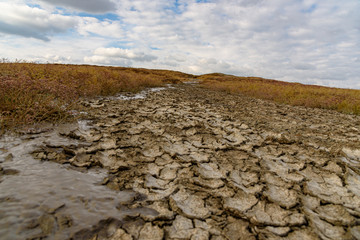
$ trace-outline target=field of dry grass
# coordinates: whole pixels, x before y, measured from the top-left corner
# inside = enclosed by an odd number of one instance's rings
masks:
[[[262,99],[270,100],[278,103],[285,104],[319,108],[335,110],[344,113],[360,115],[360,90],[356,90],[333,88],[310,85],[305,85],[297,83],[291,83],[260,78],[252,77],[239,77],[228,75],[214,73],[216,74],[207,74],[198,77],[205,88],[224,91],[232,93],[239,93],[251,97]]]
[[[81,97],[91,97],[101,95],[112,95],[124,91],[128,91],[135,92],[147,87],[151,87],[160,86],[166,83],[176,83],[193,76],[175,71],[112,67],[107,67],[83,65],[40,64],[21,62],[8,62],[4,61],[0,63],[0,129],[2,129],[21,124],[29,124],[39,122],[48,121],[57,122],[71,117],[68,111],[76,107],[76,101]]]
[[[71,110],[77,108],[77,100],[82,97],[92,97],[102,95],[113,95],[119,92],[126,91],[136,92],[144,88],[161,86],[167,83],[176,83],[188,80],[196,76],[179,72],[166,70],[153,70],[137,68],[110,67],[83,65],[41,64],[22,62],[11,62],[1,61],[0,66],[0,130],[19,125],[48,121],[55,122],[72,118]],[[201,81],[201,86],[210,89],[242,94],[251,97],[269,100],[279,103],[336,110],[340,112],[360,115],[360,90],[340,89],[298,84],[253,77],[239,77],[216,73],[197,76]]]

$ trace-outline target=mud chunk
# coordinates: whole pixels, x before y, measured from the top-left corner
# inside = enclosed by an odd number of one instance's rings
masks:
[[[275,204],[267,204],[263,201],[259,201],[252,209],[243,214],[250,219],[251,222],[257,225],[265,225],[282,227],[289,226],[298,226],[302,225],[306,223],[305,217],[303,214],[288,210],[283,209],[279,206]]]
[[[141,230],[145,224],[145,223],[142,219],[138,219],[134,221],[125,222],[127,223],[123,224],[122,228],[125,229],[128,234],[131,234],[136,240],[139,236],[139,234]]]
[[[205,153],[201,152],[191,152],[190,157],[194,162],[205,163],[205,162],[209,162],[209,155]]]
[[[148,168],[147,172],[152,175],[155,176],[159,176],[159,174],[161,169],[162,168],[157,165],[158,164],[153,163],[149,163],[151,164],[148,164],[147,168],[148,166]]]
[[[205,179],[215,179],[224,178],[224,174],[218,169],[218,165],[214,163],[199,163],[198,166],[197,170],[199,174],[200,175]]]
[[[177,169],[170,167],[166,167],[162,169],[160,173],[160,178],[163,179],[168,180],[172,180],[176,178],[177,174]]]
[[[163,153],[163,152],[160,148],[159,146],[152,146],[148,148],[145,148],[142,152],[142,154],[146,157],[153,158],[160,157]]]
[[[231,135],[224,136],[225,139],[231,142],[232,145],[239,145],[244,142],[246,141],[246,139],[240,132],[236,131],[230,134]]]
[[[157,215],[156,216],[150,215],[146,215],[142,218],[147,221],[154,221],[155,219],[166,220],[170,220],[174,218],[174,212],[169,209],[169,206],[167,202],[157,201],[152,204],[148,206],[147,207],[156,211],[157,213]]]
[[[168,187],[166,186],[169,182],[165,180],[158,179],[148,174],[149,175],[146,175],[145,183],[145,187],[150,188],[161,189],[165,189]]]
[[[163,147],[164,151],[170,155],[171,156],[181,155],[185,155],[189,154],[189,150],[188,146],[185,145],[179,142],[172,144],[169,143],[164,145]]]
[[[344,156],[354,161],[354,162],[357,161],[355,162],[360,162],[360,149],[356,149],[346,148],[346,147],[342,149],[342,152]]]
[[[255,196],[250,194],[246,194],[245,192],[240,191],[232,198],[226,198],[224,201],[224,208],[230,211],[235,213],[238,216],[244,216],[244,213],[250,209],[256,204],[257,204],[258,200]]]
[[[325,169],[332,172],[339,174],[343,173],[342,172],[342,168],[336,163],[332,161],[328,161],[330,162],[323,168]]]
[[[193,181],[198,185],[209,188],[214,189],[216,189],[224,186],[225,184],[222,180],[218,179],[203,179],[200,177],[198,178],[194,178]]]
[[[104,152],[98,151],[95,156],[94,158],[105,168],[109,169],[110,171],[115,172],[119,170],[120,169],[124,169],[128,167],[128,165],[126,162],[116,158],[115,154],[114,152],[111,156],[111,151],[106,151]]]
[[[277,227],[267,226],[265,229],[279,236],[284,236],[288,234],[291,230],[289,227]]]
[[[158,227],[159,226],[154,226],[150,223],[146,223],[142,229],[141,229],[138,240],[162,240],[164,235],[164,234],[163,230]]]
[[[355,226],[353,227],[352,227],[350,231],[352,235],[356,240],[360,240],[360,226]]]
[[[298,239],[305,240],[319,240],[320,238],[313,232],[308,229],[303,229],[301,230],[297,230],[290,233],[288,235],[286,239],[291,240],[300,240]]]
[[[229,224],[224,228],[223,233],[226,237],[227,239],[232,240],[254,240],[256,239],[254,235],[250,233],[248,229],[249,227],[249,223],[242,220],[235,220]]]
[[[39,225],[42,231],[42,233],[47,235],[53,233],[55,229],[55,218],[52,216],[48,214],[44,214],[38,219]]]
[[[103,139],[101,143],[100,144],[101,149],[105,150],[114,149],[117,147],[116,142],[116,140],[111,138],[106,138],[108,139]]]
[[[264,193],[264,195],[268,197],[270,201],[274,202],[285,208],[289,209],[295,206],[298,202],[297,194],[294,190],[290,190],[286,188],[281,187],[270,184],[267,184],[267,189]]]
[[[347,233],[344,228],[340,226],[335,226],[327,222],[320,219],[317,215],[312,212],[309,212],[308,216],[310,219],[311,225],[313,225],[315,229],[315,231],[321,238],[326,239],[335,239],[333,240],[340,239],[352,239],[351,235],[348,231]]]
[[[0,166],[0,176],[3,175],[16,175],[20,173],[21,172],[15,169],[2,169]]]
[[[204,206],[205,203],[203,199],[196,195],[192,194],[188,192],[184,189],[182,189],[170,197],[170,205],[174,211],[179,211],[185,215],[186,217],[193,218],[198,218],[202,219],[207,217],[210,213],[208,209]]]
[[[71,164],[78,167],[89,167],[92,163],[91,159],[90,161],[91,156],[90,154],[82,153],[78,153],[74,158],[70,159]]]
[[[330,204],[328,205],[320,206],[315,210],[319,215],[320,218],[326,220],[326,221],[335,225],[345,225],[345,226],[354,224],[355,222],[355,218],[348,213],[345,208],[339,205],[334,205]]]
[[[193,231],[193,233],[191,237],[191,240],[208,240],[209,238],[209,234],[210,236],[209,232],[202,229],[195,228]]]
[[[59,227],[59,230],[63,230],[63,229],[71,227],[73,222],[72,217],[69,215],[57,213],[55,216]]]
[[[117,229],[113,235],[108,239],[111,240],[133,240],[133,237],[125,232],[123,229]]]
[[[348,168],[348,172],[345,177],[346,187],[356,195],[359,197],[360,197],[360,175],[357,174],[353,171],[349,169]]]
[[[171,227],[167,227],[166,230],[169,237],[175,239],[190,239],[191,235],[192,235],[194,230],[192,221],[180,215],[177,215]]]
[[[12,153],[9,153],[5,158],[5,162],[9,162],[13,160],[14,157]]]

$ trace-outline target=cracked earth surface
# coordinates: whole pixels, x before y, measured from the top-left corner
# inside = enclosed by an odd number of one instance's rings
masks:
[[[203,89],[196,85],[183,84],[160,92],[153,92],[144,99],[123,100],[111,98],[82,101],[88,110],[91,129],[85,132],[74,129],[58,132],[70,140],[76,139],[86,144],[63,146],[44,145],[32,154],[36,159],[61,163],[68,163],[77,168],[92,168],[98,166],[109,170],[109,174],[101,183],[116,191],[130,190],[136,192],[136,197],[119,205],[118,210],[147,209],[133,212],[121,219],[106,217],[95,225],[72,234],[72,239],[248,239],[360,239],[360,117],[330,111],[287,106]],[[48,215],[52,225],[57,219]],[[44,224],[49,225],[47,219]]]

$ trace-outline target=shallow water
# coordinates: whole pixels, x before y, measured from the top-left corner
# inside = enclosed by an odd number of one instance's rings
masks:
[[[116,96],[115,99],[124,100],[132,100],[141,99],[145,99],[147,95],[148,94],[152,92],[157,92],[172,88],[174,88],[171,84],[167,84],[166,87],[158,87],[146,89],[140,92],[135,94],[129,93],[125,94],[123,93]]]
[[[58,134],[59,128],[76,127],[85,134],[89,127],[86,122],[82,121],[75,125],[64,125],[54,130],[39,134],[18,136],[6,135],[0,139],[0,166],[4,169],[13,169],[20,172],[15,175],[6,175],[0,176],[0,239],[24,239],[41,234],[44,230],[44,226],[39,226],[39,218],[46,216],[59,220],[63,216],[71,218],[71,226],[64,228],[57,223],[50,230],[50,239],[66,239],[72,234],[84,228],[89,228],[100,220],[110,217],[120,219],[129,212],[120,211],[116,207],[120,203],[130,201],[135,197],[135,192],[120,192],[112,191],[99,183],[108,175],[104,169],[96,169],[81,171],[75,170],[68,165],[61,165],[56,163],[34,160],[30,153],[44,144],[59,145],[63,146],[80,144],[76,141],[63,138]]]

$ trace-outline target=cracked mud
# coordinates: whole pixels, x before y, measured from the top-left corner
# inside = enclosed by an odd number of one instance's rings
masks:
[[[71,238],[80,239],[248,239],[360,239],[360,117],[322,110],[280,105],[259,100],[202,89],[198,86],[184,84],[173,88],[151,93],[144,99],[135,98],[127,101],[111,98],[83,101],[84,106],[88,107],[88,118],[91,122],[89,130],[69,129],[58,133],[63,137],[83,143],[75,145],[43,145],[32,153],[35,159],[60,163],[88,169],[99,167],[107,169],[110,173],[102,181],[103,185],[115,191],[136,191],[135,199],[121,203],[117,208],[130,213],[121,219],[107,216],[91,227],[72,233]],[[42,234],[51,238],[55,232],[72,225],[71,216],[54,217],[55,210],[41,217],[34,226],[42,229]],[[16,174],[15,170],[0,169],[0,175]]]

